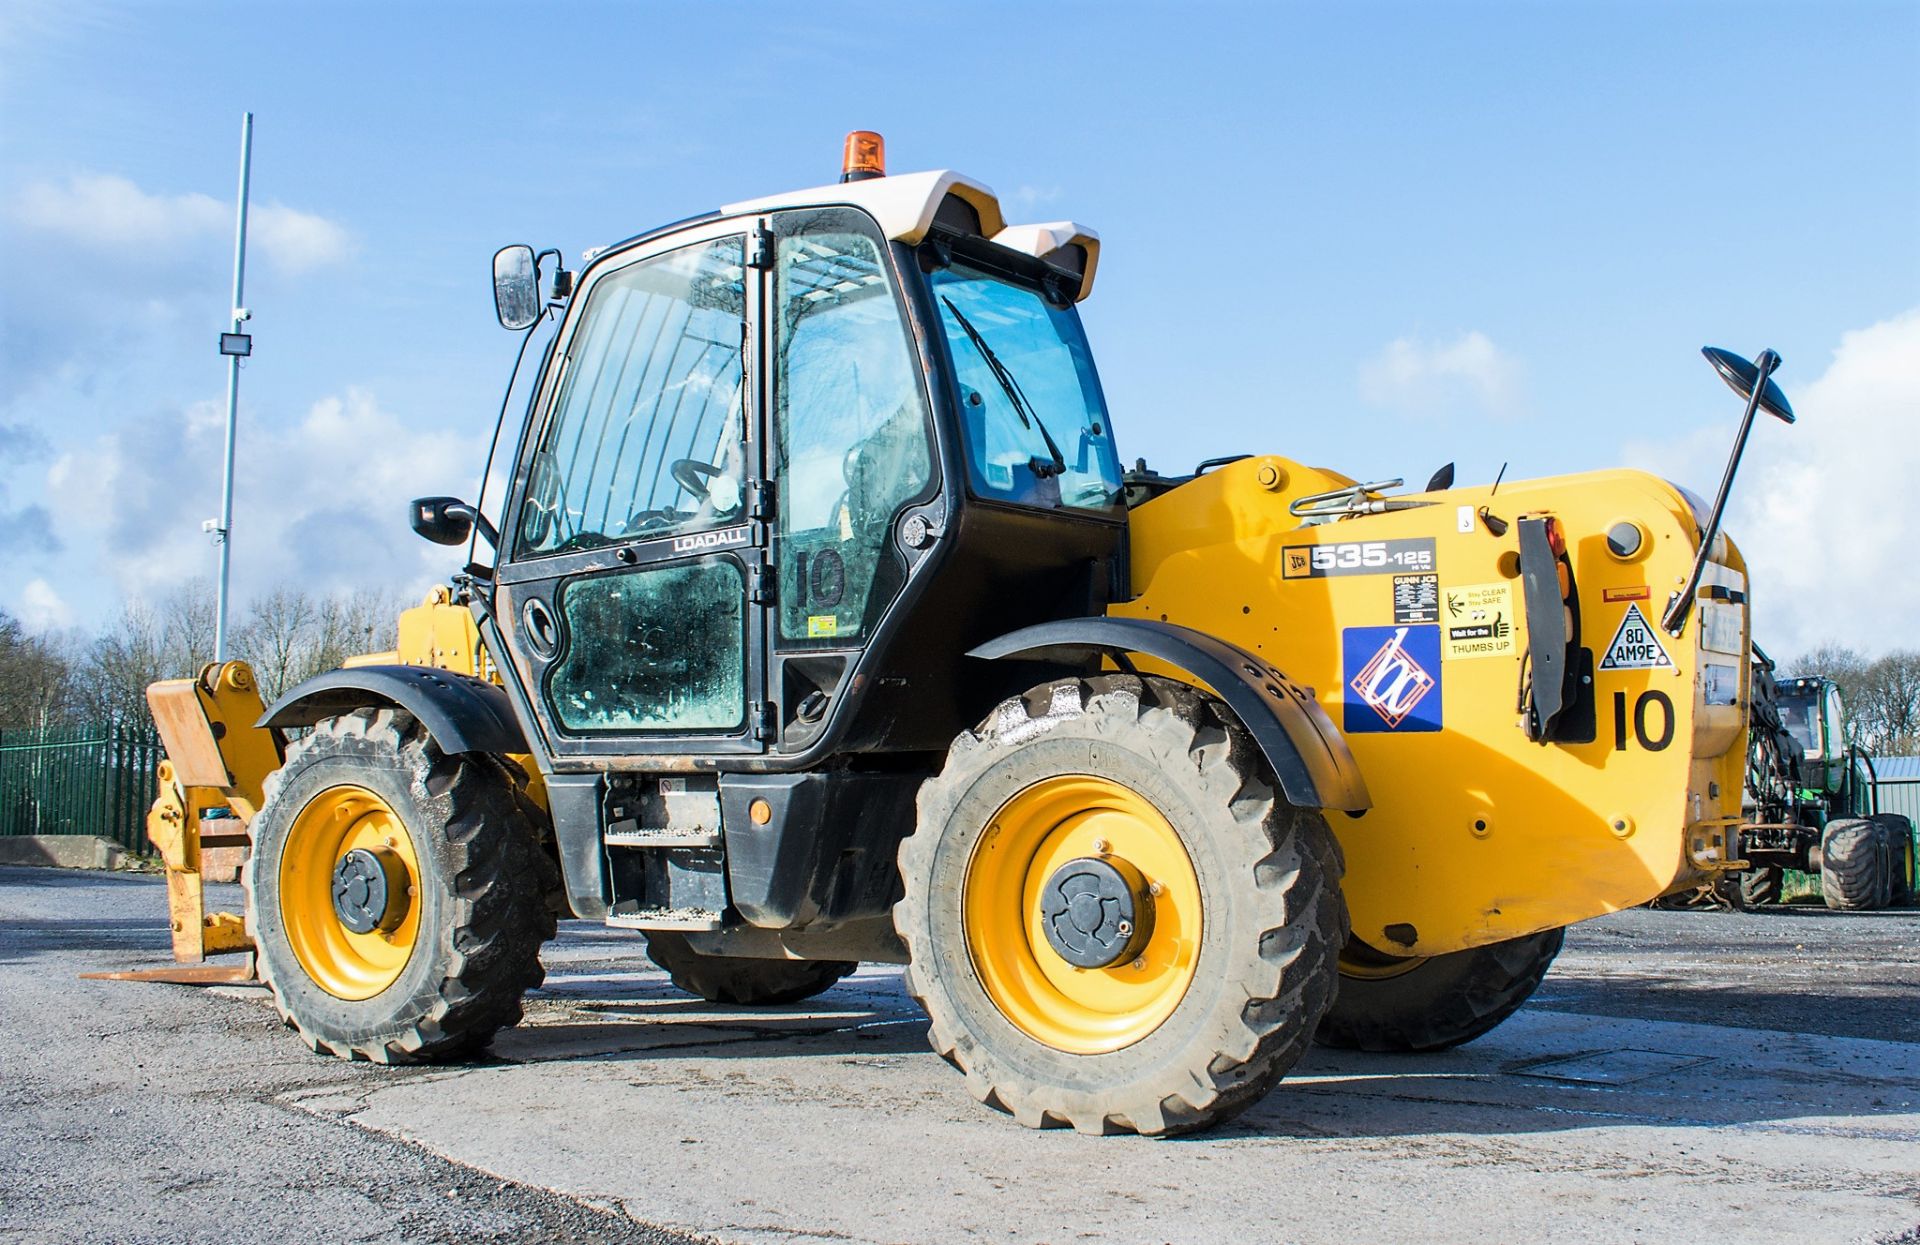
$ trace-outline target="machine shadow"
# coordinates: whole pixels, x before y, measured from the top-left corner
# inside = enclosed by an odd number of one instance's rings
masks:
[[[1378,1055],[1314,1048],[1277,1089],[1235,1121],[1189,1139],[1196,1144],[1258,1138],[1305,1140],[1415,1138],[1446,1134],[1494,1137],[1637,1125],[1705,1129],[1841,1115],[1856,1117],[1911,1114],[1920,1095],[1920,1061],[1908,1060],[1880,1076],[1828,1071],[1795,1079],[1767,1077],[1764,1092],[1720,1093],[1685,1069],[1627,1084],[1601,1085],[1553,1080],[1547,1065],[1558,1058],[1647,1045],[1644,1032],[1617,1032],[1623,1016],[1701,1023],[1703,1003],[1674,1001],[1671,1017],[1651,1017],[1649,999],[1673,992],[1659,979],[1549,979],[1541,992],[1543,1014],[1578,1011],[1593,1018],[1593,1036],[1578,1052],[1513,1037],[1509,1029],[1450,1051],[1425,1055]],[[933,1074],[950,1083],[956,1103],[966,1101],[966,1090],[927,1047],[924,1018],[893,971],[870,969],[811,1000],[785,1008],[721,1007],[682,995],[644,961],[601,962],[605,975],[564,969],[535,999],[529,1023],[496,1039],[495,1057],[514,1062],[614,1061],[642,1065],[652,1059],[846,1059],[884,1056],[880,1076]],[[1703,1060],[1712,1052],[1676,1045],[1672,1054]],[[1783,993],[1764,1001],[1778,1007],[1808,1002]],[[1895,990],[1874,1005],[1898,1007]]]

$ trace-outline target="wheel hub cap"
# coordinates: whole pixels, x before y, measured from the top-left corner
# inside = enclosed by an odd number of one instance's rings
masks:
[[[355,848],[344,854],[337,863],[332,877],[332,895],[334,910],[342,925],[355,934],[367,934],[377,929],[385,931],[396,927],[405,913],[404,883],[396,880],[404,877],[404,869],[394,853],[381,849]]]
[[[1133,870],[1122,861],[1119,867],[1105,859],[1081,856],[1056,869],[1041,891],[1041,923],[1046,939],[1055,952],[1077,968],[1102,969],[1130,957],[1150,934],[1152,908],[1138,879],[1129,879],[1121,869]]]

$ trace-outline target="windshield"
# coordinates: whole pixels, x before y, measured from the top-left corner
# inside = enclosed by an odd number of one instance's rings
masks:
[[[1807,758],[1812,759],[1820,757],[1822,751],[1815,699],[1810,693],[1789,693],[1781,696],[1778,707],[1783,725]]]
[[[1038,290],[957,261],[930,274],[929,284],[954,364],[972,491],[982,497],[1050,507],[1064,506],[1103,511],[1119,506],[1121,483],[1119,463],[1091,354],[1074,308],[1051,306]]]

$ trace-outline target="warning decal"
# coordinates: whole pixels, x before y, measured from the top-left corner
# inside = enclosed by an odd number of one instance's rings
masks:
[[[1518,651],[1514,629],[1514,595],[1511,581],[1448,588],[1444,591],[1446,616],[1443,622],[1445,635],[1444,658],[1451,660],[1474,658],[1512,656]]]
[[[1432,623],[1438,620],[1439,595],[1438,576],[1434,574],[1417,575],[1394,575],[1393,580],[1393,611],[1395,624]]]
[[[1662,645],[1655,630],[1649,623],[1637,604],[1630,604],[1603,657],[1598,666],[1599,670],[1649,669],[1671,667],[1672,663]]]
[[[1344,691],[1344,729],[1350,733],[1402,733],[1439,731],[1442,727],[1442,697],[1440,693],[1439,628],[1433,625],[1350,627],[1342,632]]]

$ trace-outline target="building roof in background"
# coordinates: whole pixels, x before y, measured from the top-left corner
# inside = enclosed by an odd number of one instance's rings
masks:
[[[1904,756],[1882,757],[1877,756],[1872,759],[1876,781],[1913,781],[1920,782],[1920,756]]]

